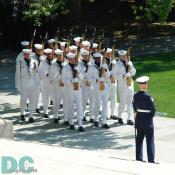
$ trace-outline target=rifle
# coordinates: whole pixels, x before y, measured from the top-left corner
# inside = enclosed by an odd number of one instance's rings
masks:
[[[130,61],[131,55],[131,41],[129,41],[128,53],[127,57],[128,59],[128,63]],[[127,86],[131,86],[132,82],[132,78],[130,77],[128,77],[126,78],[127,82]],[[131,67],[129,64],[128,67],[127,72],[130,72],[131,71]]]
[[[35,28],[33,34],[31,38],[32,38],[30,44],[30,49],[34,48],[33,47],[33,43],[35,38],[36,33],[36,29]]]
[[[112,70],[114,66],[113,62],[115,59],[115,45],[116,39],[114,35],[112,50],[112,60],[111,58]],[[110,79],[111,77],[111,83],[115,83],[115,79],[113,75],[111,75]]]

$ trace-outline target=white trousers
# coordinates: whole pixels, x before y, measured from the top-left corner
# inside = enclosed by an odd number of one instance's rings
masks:
[[[133,109],[132,102],[134,94],[134,90],[133,87],[119,87],[118,90],[119,90],[119,94],[120,102],[118,108],[118,117],[121,118],[123,113],[125,109],[125,105],[127,105],[127,108],[128,120],[132,119],[131,118],[133,113]]]

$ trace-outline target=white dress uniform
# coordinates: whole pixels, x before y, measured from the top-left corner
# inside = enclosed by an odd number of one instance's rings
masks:
[[[21,115],[25,115],[25,111],[27,99],[29,100],[29,117],[32,118],[33,118],[33,114],[35,107],[34,94],[35,96],[35,79],[37,67],[37,63],[34,59],[30,57],[29,65],[28,65],[23,56],[23,59],[18,59],[16,65],[15,82],[15,86],[20,93],[20,105]],[[31,54],[31,50],[27,49],[24,49],[23,52],[30,52]]]
[[[62,87],[61,82],[62,80],[63,82],[62,77],[62,70],[65,65],[65,63],[61,63],[61,62],[56,61],[52,63],[50,71],[50,76],[52,81],[53,99],[53,107],[54,119],[58,120],[58,114],[61,102],[62,101],[63,101],[63,108],[64,118],[65,116],[64,120],[67,121],[68,121],[66,113],[67,112],[66,109],[67,105],[64,102],[65,102],[64,98],[66,94],[65,93],[64,88],[64,84]]]
[[[83,77],[77,67],[78,74],[78,78],[74,78],[73,75],[72,66],[71,68],[70,64],[66,64],[63,69],[62,72],[62,77],[64,84],[64,90],[66,94],[65,98],[67,106],[67,113],[70,124],[70,129],[74,129],[74,120],[73,122],[74,116],[74,101],[76,105],[76,111],[78,123],[79,128],[82,127],[83,112],[82,101],[82,95],[81,91],[80,82]],[[74,90],[73,82],[77,82],[78,84],[78,90]],[[68,54],[67,55],[68,59],[71,58],[75,57],[75,54],[70,53]]]
[[[52,84],[50,74],[51,62],[51,61],[47,59],[45,55],[41,57],[43,58],[42,59],[40,64],[39,69],[38,69],[41,80],[41,87],[42,95],[43,109],[44,115],[48,115],[48,111],[49,101],[51,93],[52,87],[51,82]],[[45,52],[47,52],[47,50],[52,52],[52,50],[50,49],[45,49]]]
[[[105,98],[105,102],[108,107],[108,101],[109,99],[110,101],[110,108],[111,108],[110,112],[110,116],[115,116],[116,110],[117,94],[117,82],[116,80],[113,82],[112,83],[111,76],[113,76],[112,70],[116,63],[116,62],[114,59],[111,64],[110,62],[109,65],[106,61],[105,65],[107,68],[108,76],[106,78],[105,94],[104,96]],[[107,113],[106,111],[107,118],[109,115],[109,111],[107,107],[106,107]],[[108,59],[110,59],[109,57]]]
[[[127,73],[126,68],[122,61],[120,60],[119,60],[113,70],[113,74],[118,81],[118,89],[120,101],[118,108],[118,117],[120,121],[122,117],[122,115],[125,109],[125,105],[127,105],[128,122],[130,120],[133,113],[132,100],[133,100],[134,90],[133,81],[130,87],[129,85],[128,87],[126,77],[129,76],[134,76],[136,72],[136,70],[132,62],[131,61],[128,63],[126,64],[130,65],[131,68],[130,73]]]

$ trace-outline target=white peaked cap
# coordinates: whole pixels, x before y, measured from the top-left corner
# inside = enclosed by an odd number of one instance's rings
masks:
[[[48,42],[50,44],[55,42],[55,39],[49,39]]]
[[[47,54],[52,53],[52,49],[48,48],[46,49],[44,49],[44,53],[49,53]]]
[[[23,49],[23,51],[22,49],[23,53],[28,53],[29,54],[33,51],[30,49]]]
[[[94,58],[98,57],[102,57],[102,56],[99,52],[95,52],[93,55],[93,57],[96,57]]]
[[[118,54],[122,56],[125,55],[127,55],[127,51],[123,50],[119,50],[121,51],[118,51]]]
[[[112,53],[112,49],[111,48],[107,48],[106,53]]]
[[[80,37],[76,37],[73,39],[75,42],[79,42],[82,38]]]
[[[37,49],[42,49],[44,47],[40,44],[36,44],[33,46]]]
[[[73,50],[71,51],[76,50],[77,50],[78,47],[74,45],[70,46],[69,45],[69,50]]]
[[[30,42],[26,41],[22,41],[21,44],[23,46],[29,46]]]
[[[66,43],[67,42],[60,42],[60,46],[63,47],[65,47]]]
[[[98,47],[98,44],[97,43],[93,43],[92,48],[94,48],[94,49]]]
[[[89,46],[90,48],[91,45],[89,41],[83,41],[82,44],[84,46]]]
[[[62,55],[63,53],[63,51],[59,49],[56,49],[55,52],[56,55]]]
[[[136,81],[140,84],[145,83],[149,81],[149,77],[147,76],[143,76],[136,79]]]
[[[89,55],[89,51],[88,51],[84,49],[81,50],[81,55],[84,56],[88,56]]]
[[[75,58],[75,54],[71,53],[68,53],[67,56],[68,60],[69,59]]]

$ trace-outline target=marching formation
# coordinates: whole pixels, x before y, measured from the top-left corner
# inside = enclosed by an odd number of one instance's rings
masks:
[[[33,114],[35,112],[40,113],[40,107],[38,104],[40,96],[42,97],[43,113],[43,118],[49,118],[48,111],[48,107],[51,100],[53,103],[53,107],[54,123],[59,123],[60,118],[59,113],[60,108],[63,107],[64,121],[64,125],[70,127],[70,129],[75,129],[74,120],[76,118],[78,122],[78,131],[84,131],[83,121],[87,121],[85,113],[88,104],[89,106],[90,120],[88,121],[96,127],[102,126],[104,128],[108,129],[109,127],[107,120],[110,118],[118,121],[119,124],[124,124],[122,117],[126,107],[128,117],[127,122],[128,125],[133,125],[133,108],[132,104],[134,93],[134,88],[132,78],[135,74],[136,70],[130,58],[130,47],[128,51],[120,50],[118,52],[119,57],[115,57],[114,55],[115,50],[114,45],[110,47],[108,46],[102,49],[101,48],[101,43],[96,43],[86,40],[82,37],[75,37],[71,45],[69,41],[65,42],[57,41],[57,39],[49,39],[47,45],[42,43],[36,43],[25,41],[21,42],[23,48],[16,59],[16,65],[15,84],[17,89],[20,93],[20,100],[21,120],[25,122],[26,118],[25,113],[26,105],[28,102],[29,116],[29,122],[34,122],[35,120]],[[119,96],[119,103],[118,110],[116,105],[117,101],[117,93]]]

